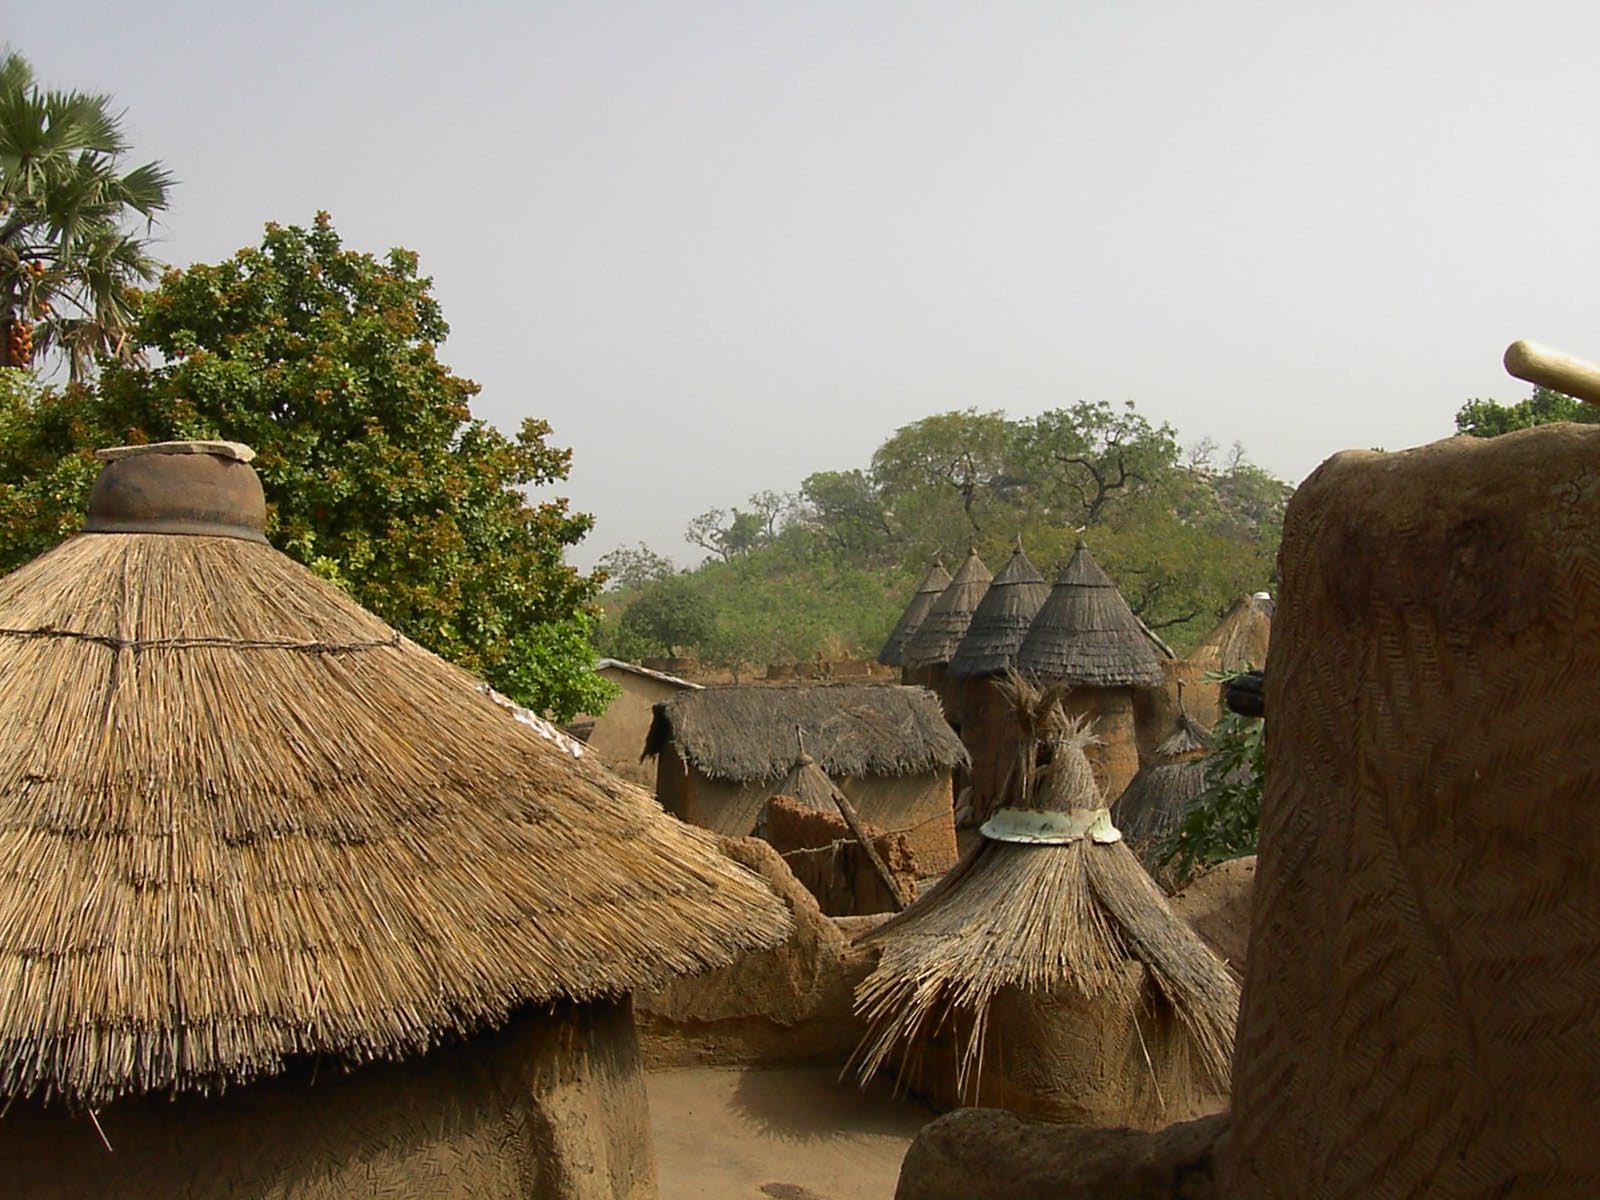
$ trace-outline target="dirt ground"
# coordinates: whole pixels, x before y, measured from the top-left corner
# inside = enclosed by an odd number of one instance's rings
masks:
[[[838,1068],[750,1070],[700,1068],[650,1073],[646,1080],[660,1181],[660,1200],[892,1200],[901,1163],[915,1133],[938,1114],[912,1101],[894,1099],[885,1087],[863,1093],[851,1084],[837,1082]]]

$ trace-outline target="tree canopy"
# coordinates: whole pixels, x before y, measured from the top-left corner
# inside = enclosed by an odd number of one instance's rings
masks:
[[[1473,399],[1466,402],[1456,414],[1455,423],[1457,433],[1480,437],[1491,437],[1515,430],[1556,422],[1600,423],[1600,406],[1591,405],[1547,388],[1535,387],[1531,396],[1514,405],[1504,405],[1492,400]]]
[[[448,329],[413,253],[396,249],[381,258],[345,249],[325,213],[308,228],[269,225],[261,244],[218,264],[168,271],[157,288],[134,301],[133,337],[160,365],[106,361],[97,384],[56,390],[12,382],[0,397],[0,567],[8,569],[76,528],[95,469],[90,451],[100,445],[186,438],[223,438],[251,444],[269,504],[268,535],[274,545],[346,590],[412,639],[481,676],[507,695],[559,718],[604,707],[611,686],[592,673],[589,631],[601,581],[565,565],[562,552],[585,536],[593,522],[558,498],[530,505],[524,489],[565,479],[571,453],[547,444],[548,424],[530,419],[510,438],[470,414],[477,385],[448,371],[435,354]]]
[[[158,266],[134,227],[142,219],[147,234],[151,220],[167,207],[171,176],[158,161],[126,169],[123,159],[130,149],[109,96],[40,88],[27,61],[15,52],[0,57],[0,334],[0,365],[25,367],[54,349],[63,353],[76,376],[99,354],[126,360],[137,351],[127,335],[132,316],[131,286],[154,279]]]

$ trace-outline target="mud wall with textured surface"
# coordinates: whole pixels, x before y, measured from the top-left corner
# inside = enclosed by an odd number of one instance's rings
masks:
[[[1600,428],[1552,425],[1483,441],[1461,438],[1390,456],[1356,451],[1331,458],[1300,487],[1290,504],[1280,558],[1281,590],[1267,667],[1268,759],[1249,959],[1236,1052],[1233,1130],[1222,1162],[1227,1195],[1253,1200],[1600,1196],[1600,714]]]
[[[771,846],[754,839],[726,839],[723,851],[762,876],[793,912],[797,930],[786,943],[771,950],[745,956],[724,969],[677,981],[662,991],[639,994],[637,1002],[640,1042],[648,1068],[700,1065],[787,1065],[843,1062],[865,1030],[853,1015],[854,988],[876,965],[877,951],[852,945],[853,939],[882,921],[883,916],[829,919]]]
[[[595,721],[586,744],[596,752],[610,769],[624,778],[648,788],[655,783],[656,765],[652,759],[640,759],[653,716],[653,705],[670,699],[684,688],[616,667],[602,667],[598,673],[620,687],[621,692]]]
[[[440,1200],[643,1200],[656,1194],[647,1104],[630,1010],[624,1002],[524,1013],[504,1030],[444,1048],[411,1062],[373,1065],[346,1074],[331,1066],[298,1066],[285,1076],[229,1090],[217,1098],[136,1098],[115,1103],[97,1113],[110,1153],[90,1119],[19,1102],[0,1121],[0,1195],[42,1200],[349,1200],[425,1197]]]

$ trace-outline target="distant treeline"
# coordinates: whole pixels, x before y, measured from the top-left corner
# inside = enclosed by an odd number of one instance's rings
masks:
[[[898,430],[877,449],[868,468],[811,474],[794,493],[760,492],[741,506],[711,510],[691,520],[685,537],[708,557],[685,573],[643,544],[614,551],[601,560],[610,577],[596,648],[617,657],[691,653],[706,664],[738,669],[813,656],[874,656],[934,556],[952,567],[974,545],[993,569],[1000,568],[1018,537],[1047,580],[1069,556],[1080,532],[1140,616],[1182,653],[1238,594],[1272,587],[1283,512],[1291,487],[1245,459],[1242,446],[1222,455],[1208,439],[1185,448],[1171,425],[1152,425],[1135,407],[1086,402],[1021,420],[973,409],[930,416]]]

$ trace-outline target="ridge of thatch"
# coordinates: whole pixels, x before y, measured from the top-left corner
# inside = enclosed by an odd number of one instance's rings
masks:
[[[1061,571],[1034,620],[1015,658],[1018,671],[1039,681],[1062,682],[1084,687],[1159,686],[1165,678],[1154,648],[1115,585],[1095,561],[1081,540],[1071,560]]]
[[[97,1106],[129,1092],[210,1090],[281,1070],[291,1056],[327,1055],[350,1064],[420,1053],[447,1036],[497,1024],[523,1004],[620,996],[779,942],[792,923],[768,888],[717,852],[712,838],[660,812],[648,795],[510,716],[464,672],[405,639],[350,598],[266,544],[230,537],[114,533],[80,535],[0,579],[0,1051],[0,1094]]]
[[[907,775],[951,769],[968,761],[964,747],[946,722],[937,697],[925,688],[899,685],[732,685],[684,693],[656,705],[644,755],[658,754],[671,744],[683,760],[706,777],[737,782],[774,782],[784,777],[794,762],[797,726],[817,766],[830,778]]]
[[[911,600],[891,632],[876,660],[882,665],[897,667],[903,665],[905,646],[917,630],[940,595],[951,582],[951,577],[941,561],[936,559],[919,584]]]
[[[868,1027],[853,1057],[864,1083],[895,1053],[912,1060],[918,1042],[942,1029],[967,1028],[958,1068],[957,1091],[972,1099],[983,1055],[990,1004],[1006,988],[1042,994],[1064,987],[1090,998],[1106,993],[1110,981],[1130,959],[1147,967],[1150,994],[1142,1001],[1166,1005],[1175,1014],[1196,1060],[1218,1085],[1226,1086],[1239,998],[1238,979],[1172,908],[1124,842],[1081,837],[1061,845],[1022,845],[984,838],[935,886],[902,913],[860,939],[882,947],[878,965],[856,990],[856,1011]],[[1103,805],[1077,727],[1055,743],[1054,758],[1041,768],[1039,790],[1050,795],[1047,807]]]
[[[947,664],[966,632],[973,615],[991,583],[991,573],[973,548],[950,583],[935,601],[905,647],[902,656],[902,665],[913,670]]]
[[[993,579],[974,612],[966,630],[948,664],[948,675],[960,678],[1003,674],[1014,665],[1016,655],[1050,589],[1039,572],[1028,559],[1019,544],[1009,561]]]

